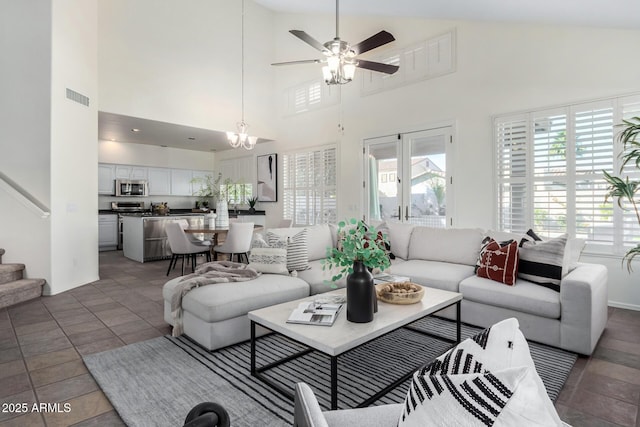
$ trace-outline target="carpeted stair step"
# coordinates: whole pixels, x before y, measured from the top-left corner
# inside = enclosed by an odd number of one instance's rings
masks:
[[[24,301],[40,297],[42,293],[42,288],[45,283],[45,279],[21,279],[10,282],[0,284],[0,308],[8,307]]]
[[[19,280],[23,278],[23,272],[25,268],[25,264],[19,264],[16,263],[12,264],[0,264],[0,284],[11,282]]]

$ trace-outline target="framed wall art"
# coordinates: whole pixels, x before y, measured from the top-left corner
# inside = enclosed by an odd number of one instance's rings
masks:
[[[273,154],[269,154],[257,156],[257,193],[258,201],[263,202],[277,202],[277,154]]]

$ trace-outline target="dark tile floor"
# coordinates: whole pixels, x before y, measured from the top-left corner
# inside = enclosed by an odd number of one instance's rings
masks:
[[[82,362],[82,356],[170,333],[169,327],[164,323],[161,289],[166,280],[167,260],[142,264],[124,258],[121,251],[100,253],[100,280],[51,297],[43,297],[0,311],[0,426],[121,426],[122,422]],[[640,403],[640,312],[610,308],[607,327],[593,356],[589,358],[580,357],[555,404],[563,420],[575,426],[640,426],[638,411]],[[60,408],[32,411],[34,403],[61,403]],[[26,404],[26,412],[15,412],[16,404]],[[181,269],[176,268],[170,277],[176,277]],[[64,403],[68,403],[72,410],[65,412]]]

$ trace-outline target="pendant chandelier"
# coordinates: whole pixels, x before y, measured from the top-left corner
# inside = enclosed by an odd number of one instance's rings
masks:
[[[249,126],[244,122],[244,0],[242,2],[241,43],[241,121],[236,124],[237,128],[237,132],[232,132],[230,131],[226,132],[229,143],[232,148],[239,148],[241,147],[247,150],[251,150],[255,147],[258,137],[248,135],[248,130]]]

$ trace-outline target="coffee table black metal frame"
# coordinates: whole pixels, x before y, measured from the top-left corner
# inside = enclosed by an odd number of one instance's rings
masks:
[[[255,377],[289,399],[294,401],[294,396],[292,392],[284,388],[261,373],[305,355],[313,351],[320,351],[313,348],[309,348],[262,366],[256,366],[256,346],[257,342],[256,331],[256,324],[258,323],[251,319],[250,360],[250,369],[251,375]],[[338,399],[338,369],[337,365],[338,357],[372,341],[371,340],[352,348],[345,352],[337,355],[328,355],[330,359],[330,403],[332,411],[337,409]],[[461,299],[443,308],[446,308],[456,304],[456,339],[454,340],[431,333],[415,327],[409,324],[400,327],[405,329],[438,339],[442,341],[451,343],[453,347],[461,341]],[[418,365],[355,407],[367,407],[389,392],[412,376],[415,371],[426,363]],[[400,328],[398,328],[374,338],[374,340],[395,331]],[[306,346],[306,345],[288,336],[287,338]],[[434,314],[430,313],[414,321],[416,321]]]

